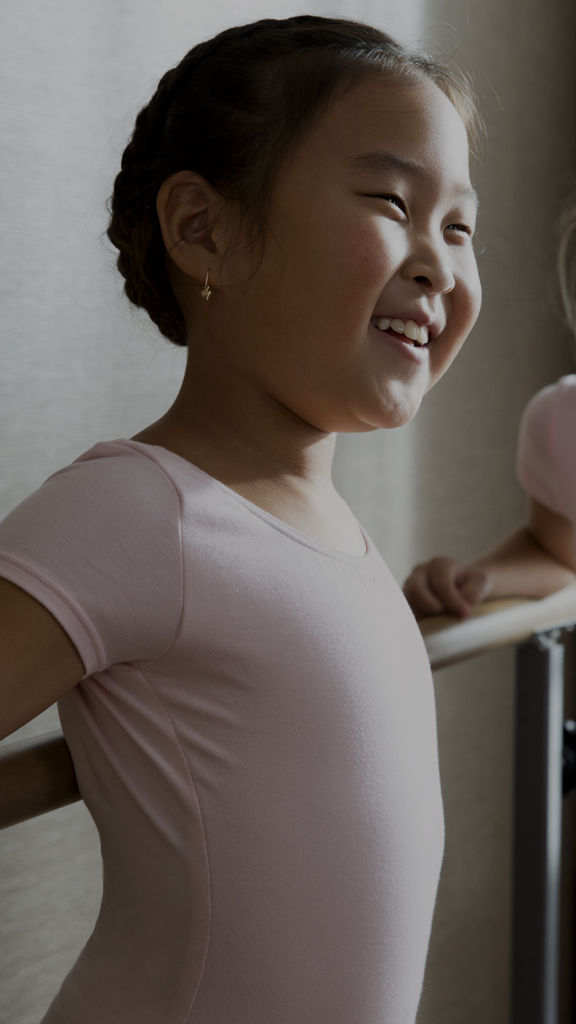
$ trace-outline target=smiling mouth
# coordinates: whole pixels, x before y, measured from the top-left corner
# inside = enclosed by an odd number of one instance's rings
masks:
[[[379,331],[390,335],[416,348],[422,348],[426,347],[429,341],[429,333],[427,327],[418,325],[414,320],[402,320],[397,318],[379,317],[372,317],[371,322]]]

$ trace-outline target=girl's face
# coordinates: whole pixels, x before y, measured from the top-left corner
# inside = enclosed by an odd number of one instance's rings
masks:
[[[226,259],[226,276],[231,286],[221,289],[212,312],[217,335],[228,335],[227,352],[236,372],[246,375],[273,399],[312,426],[323,431],[361,431],[401,425],[415,414],[423,397],[450,365],[476,320],[480,304],[480,286],[471,238],[477,206],[469,177],[467,136],[462,120],[448,98],[429,80],[408,85],[390,84],[376,74],[364,80],[330,105],[279,172],[263,255],[255,259],[241,246]],[[428,342],[419,348],[401,332],[409,319],[420,327],[419,340]]]

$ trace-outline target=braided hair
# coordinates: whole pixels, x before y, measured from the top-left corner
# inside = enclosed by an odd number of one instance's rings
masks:
[[[478,133],[478,120],[469,84],[462,71],[449,69],[427,54],[409,52],[378,29],[351,21],[310,16],[299,16],[280,20],[267,19],[225,31],[193,48],[182,61],[163,76],[152,99],[139,113],[111,195],[108,237],[119,252],[117,263],[129,301],[145,309],[162,334],[179,346],[188,342],[184,318],[170,283],[166,253],[156,212],[156,199],[161,183],[179,170],[191,170],[203,176],[223,197],[236,200],[255,238],[263,239],[276,170],[338,90],[352,86],[368,73],[383,72],[400,81],[424,76],[435,82],[454,104],[466,124],[473,142]]]

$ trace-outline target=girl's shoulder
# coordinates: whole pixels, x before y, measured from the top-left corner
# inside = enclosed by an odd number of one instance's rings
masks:
[[[155,458],[124,440],[97,444],[51,476],[0,522],[0,573],[45,606],[69,634],[89,675],[119,662],[152,659],[170,646],[181,618],[183,566],[181,539],[181,505],[178,491],[162,464],[162,456]]]
[[[165,519],[167,503],[181,505],[181,483],[177,470],[172,464],[171,453],[124,438],[98,442],[69,463],[51,474],[37,492],[45,501],[53,494],[62,503],[70,502],[86,505],[88,513],[92,509],[100,513],[108,502],[117,510],[125,510],[127,516],[131,516],[135,508],[139,510],[139,520],[143,517]]]
[[[554,383],[544,387],[531,398],[526,406],[521,420],[520,435],[536,435],[543,439],[546,435],[552,444],[558,437],[560,441],[566,432],[570,434],[572,441],[576,432],[576,374],[570,374],[562,377]]]
[[[546,386],[533,397],[537,399],[541,396],[547,396],[547,400],[551,405],[564,402],[576,402],[576,373],[562,376],[554,383]]]
[[[100,480],[104,483],[107,479],[124,481],[127,486],[140,478],[152,475],[168,475],[160,458],[149,457],[149,447],[125,438],[98,442],[78,456],[70,463],[53,473],[49,480],[56,479],[63,475],[71,475],[88,480]]]
[[[576,479],[574,468],[576,425],[576,374],[562,376],[558,381],[543,388],[532,397],[525,408],[520,424],[516,464],[519,482],[530,496],[545,505],[563,514],[569,509],[576,507],[572,481]]]

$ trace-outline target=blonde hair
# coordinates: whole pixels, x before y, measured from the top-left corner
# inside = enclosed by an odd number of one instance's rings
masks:
[[[565,318],[570,329],[576,340],[576,196],[574,196],[561,221],[561,235],[558,253],[558,273],[560,290]]]

